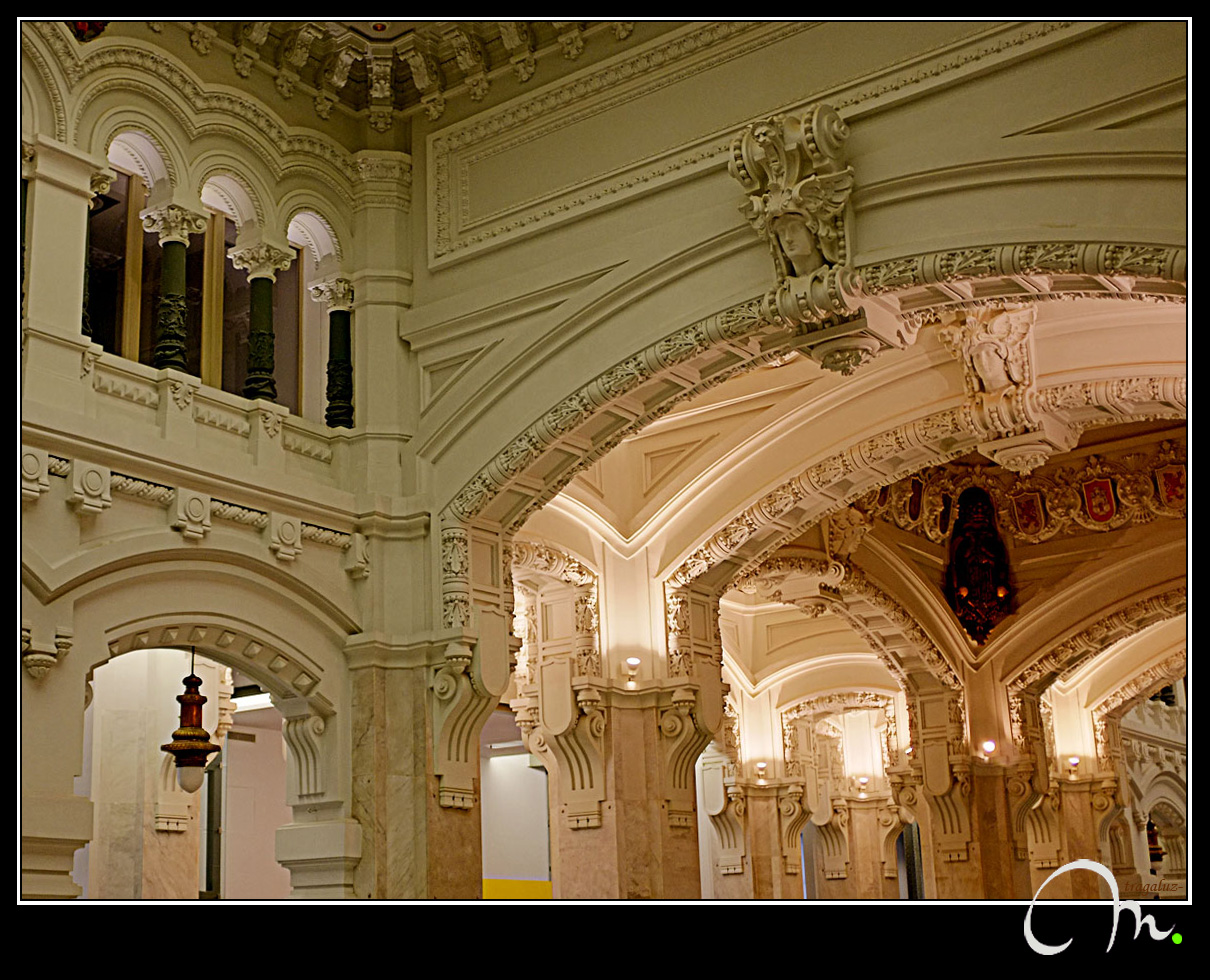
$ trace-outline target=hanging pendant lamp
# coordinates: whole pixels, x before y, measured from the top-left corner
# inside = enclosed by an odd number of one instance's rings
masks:
[[[180,717],[180,727],[173,732],[172,741],[161,746],[162,750],[174,755],[178,781],[182,790],[189,793],[196,792],[202,785],[207,758],[211,753],[219,751],[221,747],[210,742],[209,735],[202,726],[202,706],[208,699],[198,692],[203,680],[193,672],[193,660],[191,655],[191,672],[183,681],[186,690],[175,699],[181,704]]]

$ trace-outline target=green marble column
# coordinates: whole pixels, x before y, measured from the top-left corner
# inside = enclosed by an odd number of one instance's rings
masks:
[[[247,371],[243,392],[245,397],[276,400],[277,392],[274,374],[273,285],[274,279],[263,277],[250,278],[251,305]]]
[[[191,212],[175,204],[170,204],[143,214],[143,226],[146,231],[157,233],[162,250],[161,269],[161,285],[152,358],[153,367],[170,368],[186,372],[186,251],[190,234],[203,234],[206,227],[206,216]]]
[[[351,358],[351,312],[346,309],[332,309],[329,314],[329,358],[327,364],[327,385],[326,392],[328,403],[325,416],[328,427],[353,428],[353,370]]]
[[[157,368],[171,368],[186,371],[185,351],[186,333],[185,315],[186,311],[185,282],[186,244],[179,241],[167,241],[162,244],[161,277],[161,287],[157,310],[155,342],[153,349],[153,366]]]
[[[243,394],[246,398],[276,400],[277,390],[274,369],[273,287],[276,272],[288,268],[295,256],[293,250],[284,250],[263,241],[250,246],[234,249],[228,253],[235,268],[248,270],[250,293],[250,328],[248,340],[248,357]]]

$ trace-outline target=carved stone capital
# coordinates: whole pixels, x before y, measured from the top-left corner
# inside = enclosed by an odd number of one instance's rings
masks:
[[[265,278],[275,281],[277,271],[283,271],[289,267],[295,257],[295,251],[291,249],[280,249],[264,241],[244,248],[233,248],[227,253],[234,267],[238,269],[247,270],[249,280],[256,278]]]
[[[310,285],[309,289],[312,299],[325,307],[326,312],[341,311],[347,311],[352,309],[354,298],[354,292],[352,284],[349,280],[342,278],[336,278]]]
[[[157,233],[161,247],[170,242],[177,242],[188,245],[190,235],[204,233],[207,222],[205,215],[190,211],[176,204],[169,204],[159,208],[146,210],[140,214],[145,231]]]

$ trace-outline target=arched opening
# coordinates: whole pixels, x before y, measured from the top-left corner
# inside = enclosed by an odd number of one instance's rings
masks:
[[[221,663],[187,649],[138,648],[100,665],[92,673],[84,725],[84,772],[75,782],[75,792],[93,800],[94,827],[92,840],[76,854],[73,880],[82,888],[81,898],[98,900],[283,899],[290,896],[290,873],[273,859],[275,830],[293,819],[286,801],[286,757],[281,716],[271,704],[248,705],[249,679]],[[192,671],[202,678],[203,725],[220,749],[209,758],[201,788],[189,794],[179,787],[172,757],[161,750],[178,723],[180,679]]]

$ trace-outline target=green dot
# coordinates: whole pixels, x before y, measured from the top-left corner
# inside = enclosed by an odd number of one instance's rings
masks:
[[[1180,944],[1182,941],[1182,935],[1179,933],[1174,933],[1172,936],[1172,941],[1176,944]]]

